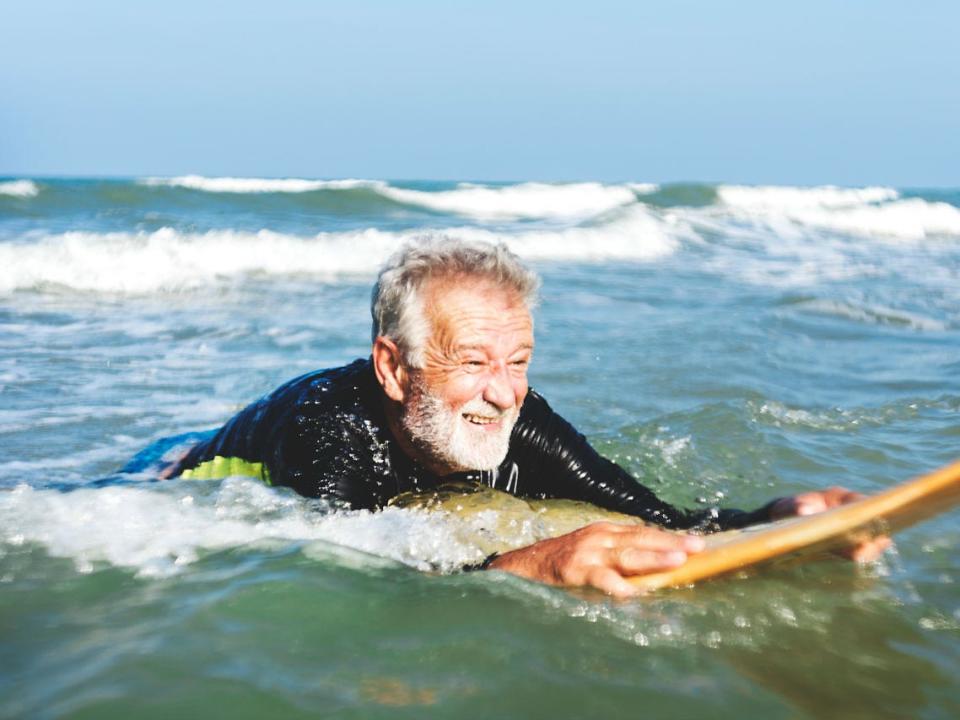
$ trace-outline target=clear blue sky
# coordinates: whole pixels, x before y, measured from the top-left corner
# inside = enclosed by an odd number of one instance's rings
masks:
[[[810,0],[803,2],[582,2],[415,0],[156,2],[126,0],[7,2],[0,16],[0,175],[211,175],[387,178],[391,179],[736,181],[755,183],[926,186],[960,186],[960,2],[948,1]]]

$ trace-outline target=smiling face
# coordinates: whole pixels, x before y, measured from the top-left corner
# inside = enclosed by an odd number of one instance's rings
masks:
[[[422,368],[407,369],[408,380],[400,422],[411,444],[433,470],[442,475],[458,471],[492,469],[502,462],[507,452],[511,432],[527,392],[527,371],[533,349],[533,324],[529,309],[519,295],[482,280],[459,278],[431,280],[422,291],[423,309],[430,331],[424,347]]]

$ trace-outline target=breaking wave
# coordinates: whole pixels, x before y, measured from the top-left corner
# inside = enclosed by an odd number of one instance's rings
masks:
[[[16,180],[12,181],[6,181],[0,182],[0,195],[4,195],[16,197],[27,198],[34,197],[39,194],[39,188],[36,183],[30,180]]]
[[[845,188],[830,186],[810,187],[721,185],[717,190],[719,199],[728,206],[756,210],[790,211],[796,209],[823,208],[843,208],[898,199],[899,195],[897,190],[885,187]]]
[[[386,230],[419,213],[418,223],[508,224],[515,221],[528,226],[539,220],[553,225],[617,220],[618,215],[636,210],[649,214],[668,211],[681,221],[735,235],[739,229],[750,228],[776,236],[828,234],[885,241],[916,241],[928,238],[960,237],[960,197],[953,191],[906,194],[889,187],[844,188],[833,186],[807,187],[685,184],[660,186],[636,183],[605,184],[600,182],[488,184],[466,183],[396,183],[365,179],[318,180],[290,178],[207,177],[190,175],[167,178],[152,177],[134,181],[108,180],[46,180],[41,187],[31,180],[0,181],[0,197],[37,198],[23,217],[33,219],[39,211],[54,217],[68,216],[80,208],[102,210],[102,217],[113,217],[123,208],[134,218],[158,207],[166,217],[191,216],[206,206],[218,213],[265,214],[283,218],[295,213],[309,224],[354,219]],[[7,210],[15,215],[26,211],[14,203]],[[198,206],[197,191],[207,196]]]
[[[960,233],[960,195],[953,191],[906,194],[891,188],[790,187],[722,185],[658,186],[629,184],[527,182],[514,185],[426,183],[405,186],[364,179],[326,180],[182,177],[139,180],[44,180],[40,197],[27,203],[7,201],[5,211],[15,222],[0,228],[0,293],[48,287],[100,292],[146,293],[230,283],[251,276],[307,275],[326,280],[346,275],[372,274],[403,240],[435,232],[488,241],[504,241],[521,256],[532,260],[571,262],[660,260],[687,248],[686,261],[707,272],[732,276],[754,284],[789,288],[895,274],[919,278],[932,275],[949,280]],[[30,180],[12,180],[0,186],[22,194],[41,190]],[[881,307],[860,319],[904,324]],[[236,218],[237,226],[215,229],[224,217]],[[906,318],[906,325],[924,325],[923,319]],[[819,308],[820,312],[843,313],[845,308]]]
[[[589,217],[635,202],[638,195],[654,192],[658,186],[638,183],[615,185],[605,185],[593,182],[553,184],[531,182],[511,185],[486,185],[461,182],[451,189],[418,189],[393,186],[384,181],[355,179],[336,180],[278,179],[223,177],[214,178],[190,175],[170,178],[148,178],[138,181],[143,185],[181,188],[214,193],[296,193],[364,189],[400,204],[420,207],[433,212],[448,213],[477,219],[498,220]]]
[[[425,234],[423,229],[395,233],[373,229],[300,236],[262,230],[258,232],[214,231],[203,233],[183,233],[168,227],[153,232],[123,233],[70,232],[43,236],[32,241],[0,244],[0,293],[53,285],[86,291],[140,293],[197,287],[253,275],[284,275],[307,274],[329,280],[343,275],[372,274],[402,241]],[[577,227],[554,231],[541,230],[505,236],[475,226],[450,230],[459,237],[490,241],[504,240],[519,254],[530,259],[595,261],[608,259],[651,260],[674,252],[683,230],[637,207],[609,223],[594,227]]]
[[[919,240],[929,237],[960,235],[960,208],[945,202],[930,201],[919,198],[902,198],[899,192],[891,188],[877,187],[850,189],[829,186],[809,188],[789,187],[772,187],[720,186],[717,192],[721,205],[715,209],[741,220],[757,221],[778,229],[787,224],[852,235],[905,240]]]
[[[189,175],[170,178],[146,178],[137,182],[147,186],[175,187],[215,193],[301,193],[327,189],[333,190],[385,186],[384,182],[351,179],[335,180],[313,180],[293,178],[278,179],[260,178],[218,177],[214,178],[195,175]]]
[[[144,577],[162,577],[175,574],[210,552],[274,543],[301,544],[308,555],[348,548],[370,554],[371,565],[385,558],[421,569],[452,570],[483,558],[479,549],[456,542],[446,517],[393,507],[376,513],[358,511],[333,513],[304,498],[244,478],[232,478],[213,485],[177,481],[134,487],[83,488],[68,492],[20,485],[10,491],[0,492],[0,555],[4,546],[41,545],[49,555],[71,559],[80,572],[89,572],[104,564],[131,569]]]
[[[641,184],[621,185],[603,185],[599,183],[546,184],[542,183],[527,183],[497,187],[461,183],[454,190],[426,191],[388,187],[379,188],[380,192],[398,202],[425,207],[438,211],[482,219],[567,218],[592,216],[635,202],[638,194],[653,192],[658,186]]]
[[[0,292],[53,285],[88,291],[133,293],[194,287],[250,274],[285,274],[312,273],[327,277],[339,274],[373,271],[379,259],[385,258],[397,241],[392,235],[374,230],[317,236],[311,239],[267,231],[248,233],[232,231],[212,231],[200,234],[184,234],[168,228],[148,233],[100,233],[70,232],[44,237],[30,244],[0,244]]]

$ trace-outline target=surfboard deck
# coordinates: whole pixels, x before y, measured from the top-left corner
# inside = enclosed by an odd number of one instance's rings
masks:
[[[630,581],[643,590],[685,586],[766,563],[809,560],[818,555],[883,534],[891,534],[960,504],[960,466],[959,462],[872,496],[814,515],[788,519],[763,525],[705,535],[707,550],[691,556],[684,565],[669,571],[631,577]],[[393,499],[391,505],[450,516],[449,530],[453,540],[477,549],[481,558],[494,552],[502,553],[571,532],[586,525],[600,521],[644,525],[643,519],[603,509],[581,501],[558,499],[541,500],[518,497],[484,486],[456,482],[425,493],[406,493]]]
[[[684,586],[747,568],[793,556],[806,555],[850,546],[872,537],[894,533],[923,520],[951,509],[960,503],[960,460],[941,469],[906,482],[872,496],[813,515],[787,519],[767,524],[705,536],[707,547],[703,552],[690,556],[684,565],[668,571],[632,577],[629,582],[642,589],[650,591],[662,588]]]

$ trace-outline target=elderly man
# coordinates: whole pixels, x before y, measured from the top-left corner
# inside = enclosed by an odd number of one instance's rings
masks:
[[[540,281],[503,246],[439,239],[410,243],[393,256],[381,272],[372,296],[373,342],[371,358],[294,379],[239,413],[216,433],[196,444],[168,474],[201,479],[251,473],[272,484],[288,486],[306,496],[327,498],[350,508],[380,508],[400,492],[427,490],[452,479],[479,482],[520,496],[542,498],[573,498],[641,517],[666,529],[700,531],[736,527],[791,514],[807,514],[853,499],[854,494],[838,488],[774,501],[751,513],[734,510],[684,511],[664,503],[619,466],[601,456],[526,383],[534,346],[533,323],[530,310]],[[589,585],[619,597],[636,592],[625,577],[677,566],[704,547],[700,536],[655,528],[600,523],[489,559],[484,565],[550,584]],[[857,547],[854,555],[862,560],[879,554],[883,542]]]

